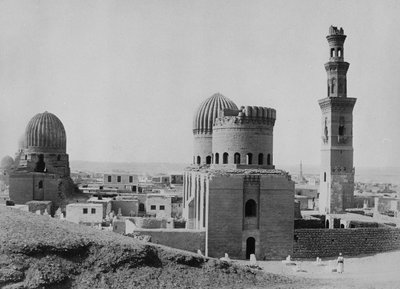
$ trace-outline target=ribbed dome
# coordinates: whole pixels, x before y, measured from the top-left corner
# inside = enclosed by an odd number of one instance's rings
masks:
[[[26,128],[25,133],[25,147],[31,151],[42,152],[59,152],[66,153],[66,135],[64,127],[62,123],[58,117],[53,114],[46,111],[46,112],[37,114],[31,119]]]
[[[216,93],[202,102],[197,111],[194,117],[193,126],[193,133],[212,133],[212,128],[219,111],[226,108],[231,109],[238,109],[235,103],[226,97],[219,93]]]

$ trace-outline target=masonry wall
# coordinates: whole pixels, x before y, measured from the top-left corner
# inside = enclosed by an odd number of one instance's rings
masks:
[[[212,150],[214,154],[219,153],[219,163],[223,164],[223,155],[226,151],[229,155],[228,160],[229,165],[234,163],[234,153],[240,153],[240,164],[246,164],[246,153],[253,153],[252,162],[254,164],[258,164],[258,156],[261,152],[264,156],[263,161],[264,165],[273,165],[273,125],[259,124],[250,122],[249,124],[241,124],[239,125],[234,123],[223,126],[214,126],[212,142]],[[267,159],[268,153],[270,156],[270,164],[267,163]]]
[[[294,220],[294,183],[288,180],[285,176],[279,175],[267,175],[261,177],[261,191],[260,226],[261,254],[256,258],[261,259],[280,259],[292,253]]]
[[[133,216],[138,214],[139,206],[139,201],[137,200],[115,200],[111,201],[111,210],[115,212],[115,214],[118,214],[119,210],[120,208],[122,216]]]
[[[10,199],[17,204],[24,204],[29,201],[34,200],[45,200],[58,201],[58,190],[59,180],[58,176],[53,174],[37,173],[30,173],[20,174],[16,173],[10,175],[10,186],[9,190],[10,194]],[[39,186],[39,182],[42,182],[42,187]]]
[[[299,229],[294,232],[293,252],[292,256],[296,258],[305,258],[328,257],[336,256],[340,253],[349,256],[354,256],[364,254],[371,254],[394,250],[400,250],[400,228],[356,228],[354,229]]]
[[[195,252],[200,249],[204,255],[205,249],[205,231],[203,230],[172,229],[138,229],[134,231],[143,235],[147,235],[151,236],[151,242],[157,244],[168,246],[174,248],[188,251]]]
[[[194,134],[193,147],[194,147],[193,152],[193,158],[195,158],[191,161],[195,164],[197,163],[197,156],[200,156],[201,160],[201,164],[205,164],[206,162],[206,157],[212,155],[212,135],[210,134],[203,134],[199,133],[201,134]]]
[[[213,176],[209,182],[208,217],[208,256],[219,258],[224,256],[224,253],[228,253],[231,258],[243,259],[242,246],[243,211],[243,175]]]

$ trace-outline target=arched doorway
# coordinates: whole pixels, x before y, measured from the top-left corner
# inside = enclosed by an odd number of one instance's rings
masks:
[[[329,228],[329,220],[326,220],[326,228]]]
[[[253,254],[255,254],[255,239],[253,237],[249,237],[246,241],[246,259],[250,259],[250,255]]]

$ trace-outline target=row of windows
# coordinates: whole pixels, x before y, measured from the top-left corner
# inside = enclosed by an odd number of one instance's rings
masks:
[[[61,155],[57,155],[57,161],[60,161],[61,159]],[[43,160],[44,157],[42,153],[41,155],[40,153],[39,158],[42,158]],[[26,155],[25,154],[24,159],[27,160],[28,156]]]
[[[248,165],[252,165],[253,163],[253,154],[249,152],[246,156],[246,164]],[[235,153],[234,156],[234,164],[240,164],[241,162],[241,157],[240,153]],[[224,164],[228,164],[228,161],[229,155],[226,151],[223,155],[222,159],[222,163]],[[264,163],[264,154],[260,153],[258,156],[258,165],[263,165]],[[215,164],[219,164],[220,160],[219,153],[215,153],[215,157],[213,153],[213,155]],[[212,162],[212,157],[207,155],[206,160],[206,164],[211,164]],[[271,154],[267,154],[267,165],[271,165]],[[201,164],[201,157],[197,156],[196,164]]]
[[[150,208],[150,210],[156,210],[156,205],[151,205]],[[159,208],[159,210],[165,210],[165,206],[164,205],[160,205]]]
[[[83,214],[88,214],[88,208],[83,208]],[[96,209],[95,208],[91,208],[91,214],[95,214],[96,213]]]
[[[108,182],[112,182],[112,176],[108,176],[107,178]],[[132,183],[133,181],[133,176],[129,176],[129,182]],[[121,182],[121,176],[117,176],[117,182]]]

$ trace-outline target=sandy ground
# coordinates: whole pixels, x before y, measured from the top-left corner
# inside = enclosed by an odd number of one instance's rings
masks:
[[[336,259],[323,259],[321,264],[317,265],[315,261],[294,260],[295,265],[287,265],[280,261],[257,261],[258,265],[263,268],[263,271],[290,276],[304,277],[310,279],[326,281],[326,286],[321,288],[363,288],[367,289],[380,288],[400,288],[400,251],[390,252],[367,256],[345,258],[344,273],[340,274],[336,272],[333,272],[329,269],[336,268]],[[245,261],[240,261],[238,262],[249,264]]]

